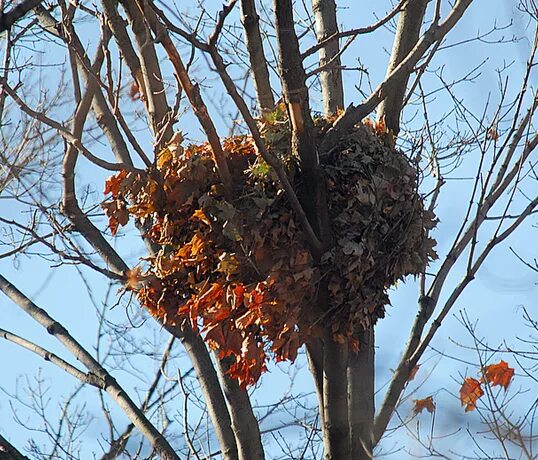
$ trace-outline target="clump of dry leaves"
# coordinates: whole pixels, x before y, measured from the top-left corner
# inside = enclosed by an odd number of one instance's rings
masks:
[[[222,356],[233,358],[229,372],[243,386],[255,383],[264,371],[269,353],[277,360],[295,360],[298,348],[308,339],[321,333],[321,325],[331,324],[335,340],[356,342],[357,326],[365,327],[384,315],[384,306],[388,303],[387,288],[407,275],[420,273],[431,258],[435,258],[434,241],[426,233],[436,224],[433,214],[425,210],[417,188],[417,170],[403,154],[386,145],[372,128],[360,127],[355,129],[321,160],[327,179],[330,216],[336,244],[317,263],[313,260],[299,225],[273,172],[257,155],[251,138],[245,135],[223,140],[234,184],[234,200],[226,200],[208,144],[183,147],[180,134],[158,155],[154,169],[144,175],[123,171],[107,180],[105,192],[112,197],[103,206],[109,218],[109,227],[113,234],[133,216],[149,226],[146,236],[161,248],[157,254],[147,258],[147,270],[127,274],[127,288],[133,290],[142,306],[166,324],[189,324],[195,330],[200,330],[206,342]],[[285,116],[277,113],[264,121],[264,139],[270,150],[281,159],[298,187],[300,181],[299,164],[289,153],[290,136]],[[329,296],[322,309],[314,307],[321,282],[327,287]],[[323,135],[326,123],[319,119],[316,129],[319,136]]]

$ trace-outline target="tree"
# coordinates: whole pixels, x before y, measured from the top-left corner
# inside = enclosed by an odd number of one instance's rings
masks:
[[[536,10],[534,2],[520,1],[518,11],[527,18],[535,36],[519,87],[505,76],[511,66],[499,70],[498,100],[476,115],[457,94],[458,84],[479,80],[480,63],[462,78],[447,81],[443,68],[432,68],[440,52],[452,46],[448,38],[470,8],[487,8],[477,0],[404,0],[394,3],[373,25],[341,29],[337,1],[312,0],[308,7],[281,0],[268,5],[249,0],[232,0],[214,15],[198,5],[182,13],[168,2],[103,0],[99,2],[20,2],[1,17],[5,34],[0,103],[4,149],[3,195],[32,213],[28,222],[1,217],[12,246],[3,257],[35,253],[55,261],[96,272],[104,279],[123,286],[121,298],[138,303],[162,326],[161,337],[172,337],[146,395],[138,404],[107,368],[109,357],[90,351],[56,319],[1,275],[0,289],[67,349],[81,364],[74,365],[32,341],[2,329],[2,337],[36,353],[115,402],[130,422],[121,431],[101,398],[110,431],[103,459],[125,454],[136,429],[158,457],[179,459],[183,448],[195,457],[254,460],[272,456],[264,450],[259,420],[248,389],[259,382],[271,359],[293,362],[304,346],[318,401],[303,444],[287,456],[303,458],[322,443],[325,459],[369,459],[385,433],[432,339],[492,251],[529,220],[538,204],[534,186],[537,138],[534,123],[538,102],[532,84],[536,61]],[[375,326],[384,316],[390,288],[411,274],[418,278],[419,297],[408,341],[377,409],[375,405],[375,350],[391,344],[375,343]],[[371,88],[361,84],[362,100],[345,98],[346,74],[370,76],[368,70],[348,65],[355,40],[385,30],[392,32],[392,49],[385,77]],[[468,160],[475,168],[462,220],[438,262],[434,238],[437,204],[452,197],[443,193],[455,167]],[[191,391],[203,400],[218,447],[203,448],[186,415]],[[165,370],[176,340],[181,341],[200,388],[188,389],[182,373],[170,383]],[[168,428],[170,396],[184,392],[184,447]],[[84,191],[76,181],[81,177],[95,177],[95,167],[104,181],[105,195]],[[64,445],[62,427],[51,431],[53,456],[76,455]],[[59,62],[64,73],[55,97],[43,71]],[[503,46],[505,26],[496,26],[474,39]],[[129,345],[121,329],[107,326],[105,309],[100,311],[100,345],[106,332]],[[437,91],[451,104],[444,117],[431,118]],[[38,59],[27,45],[45,41],[47,54]],[[128,246],[145,242],[145,255],[134,258]],[[314,99],[320,93],[323,113],[316,113]],[[18,452],[2,437],[0,443],[8,452]],[[60,182],[60,206],[55,206],[56,184]],[[108,228],[100,219],[100,206],[108,218]],[[196,140],[195,121],[204,137]],[[460,282],[451,282],[457,272],[464,274]],[[232,134],[221,136],[227,122]],[[125,227],[127,237],[114,243]],[[133,223],[139,238],[128,231]],[[66,408],[64,420],[74,421]],[[287,401],[299,409],[300,400]]]

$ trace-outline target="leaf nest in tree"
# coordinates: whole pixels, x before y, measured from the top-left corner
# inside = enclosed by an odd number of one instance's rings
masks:
[[[434,248],[436,241],[427,235],[437,222],[433,212],[424,209],[423,200],[418,191],[418,170],[403,153],[386,145],[380,136],[365,127],[355,129],[328,155],[322,159],[326,175],[329,201],[329,213],[336,244],[322,257],[322,272],[327,278],[329,297],[329,316],[339,319],[338,327],[333,321],[333,328],[346,336],[352,333],[358,322],[363,327],[374,324],[378,318],[384,317],[385,307],[389,302],[387,289],[406,276],[420,274],[431,260],[437,258]]]
[[[436,224],[433,214],[425,210],[417,188],[417,170],[403,154],[387,146],[367,128],[355,128],[328,154],[321,158],[327,181],[329,209],[335,245],[316,262],[312,257],[300,226],[273,171],[257,154],[252,139],[246,136],[231,137],[223,141],[234,185],[234,199],[226,199],[208,144],[182,147],[179,134],[158,156],[155,169],[144,175],[123,171],[107,180],[105,190],[112,198],[103,204],[113,233],[133,215],[148,227],[146,237],[161,248],[156,255],[147,258],[147,270],[135,269],[127,274],[127,288],[133,290],[141,304],[165,324],[200,329],[205,341],[223,357],[230,356],[232,363],[228,372],[243,386],[255,383],[266,369],[269,352],[278,360],[294,360],[299,347],[313,337],[321,336],[323,328],[330,323],[334,339],[357,345],[356,332],[384,316],[384,307],[388,302],[387,289],[406,275],[421,273],[434,254],[434,241],[426,234]],[[302,188],[298,163],[290,154],[290,136],[287,122],[272,121],[265,126],[263,136],[270,151],[281,159],[297,189]],[[319,121],[316,135],[323,136],[324,122]],[[327,301],[317,301],[323,291]]]

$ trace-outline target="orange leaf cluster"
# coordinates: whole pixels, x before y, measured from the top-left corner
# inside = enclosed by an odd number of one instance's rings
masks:
[[[465,412],[476,409],[476,401],[485,394],[481,384],[488,384],[492,386],[501,385],[506,391],[510,384],[514,375],[514,369],[509,367],[505,361],[501,360],[499,363],[486,366],[482,371],[483,377],[479,380],[472,378],[465,378],[464,382],[460,390],[460,399],[462,406],[465,406]]]
[[[282,206],[283,196],[269,178],[243,173],[249,164],[256,162],[251,139],[243,137],[227,139],[224,144],[230,157],[231,171],[238,170],[236,187],[239,191],[249,186],[251,193],[238,193],[239,198],[231,203],[224,199],[207,144],[192,146],[185,150],[175,141],[160,153],[157,159],[157,172],[144,177],[123,171],[108,179],[104,190],[113,197],[102,205],[109,218],[109,226],[115,234],[118,225],[125,225],[130,214],[151,225],[146,236],[163,248],[154,256],[147,258],[149,269],[143,275],[137,268],[128,273],[126,287],[135,292],[142,306],[166,324],[189,324],[195,331],[199,330],[211,348],[218,350],[219,356],[233,358],[228,373],[245,386],[255,383],[265,370],[269,351],[278,360],[294,360],[304,340],[304,334],[300,327],[302,302],[311,303],[315,287],[311,256],[291,214],[279,212],[277,206]],[[118,214],[115,203],[120,203],[125,216]]]
[[[324,166],[330,194],[329,210],[335,234],[335,245],[318,262],[314,261],[287,199],[270,167],[258,157],[252,139],[247,136],[236,136],[222,140],[234,186],[234,199],[226,199],[208,143],[182,148],[182,136],[178,133],[157,156],[154,167],[142,174],[123,171],[106,180],[105,191],[111,198],[103,204],[113,234],[133,216],[147,229],[145,236],[161,249],[146,260],[148,270],[128,272],[126,287],[135,293],[141,305],[165,324],[188,326],[202,334],[208,344],[229,364],[228,371],[243,387],[255,383],[266,369],[267,359],[272,355],[277,360],[295,360],[298,349],[308,338],[320,336],[328,320],[335,340],[349,343],[352,349],[357,350],[356,327],[371,325],[384,314],[384,305],[388,304],[387,288],[408,274],[421,272],[429,260],[436,257],[433,247],[435,243],[425,232],[436,224],[434,216],[423,208],[421,199],[416,192],[416,171],[404,155],[383,144],[379,139],[362,129],[357,129],[329,156]],[[301,187],[297,160],[289,155],[291,138],[285,115],[277,112],[265,120],[264,139],[269,149],[282,160],[295,187]],[[315,302],[321,279],[326,283],[329,298],[327,303]]]

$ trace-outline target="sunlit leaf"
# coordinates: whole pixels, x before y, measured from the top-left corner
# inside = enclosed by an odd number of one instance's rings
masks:
[[[415,415],[420,413],[425,409],[430,413],[434,413],[436,406],[432,396],[428,397],[423,399],[419,399],[413,400],[413,412]]]
[[[505,361],[501,360],[499,363],[486,366],[484,369],[483,381],[489,383],[493,386],[500,385],[506,390],[510,384],[512,379],[514,375],[514,369],[509,367]]]
[[[469,377],[465,378],[464,382],[460,390],[460,397],[461,405],[465,407],[466,412],[476,409],[476,403],[480,397],[484,396],[484,392],[482,388],[479,380]]]

